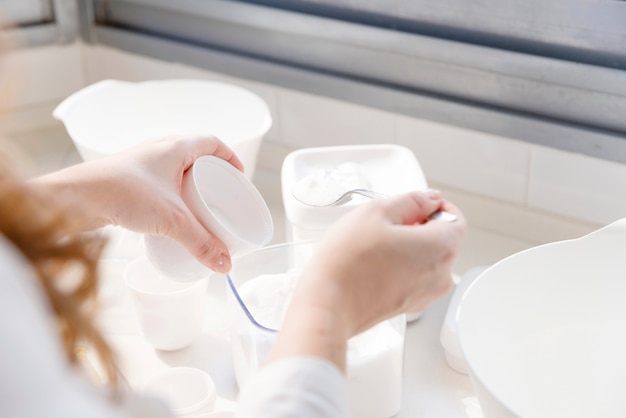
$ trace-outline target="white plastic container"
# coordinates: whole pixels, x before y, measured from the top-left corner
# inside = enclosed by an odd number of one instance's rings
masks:
[[[294,191],[302,193],[302,182],[306,182],[313,175],[321,170],[327,172],[337,170],[339,176],[330,175],[325,177],[339,177],[340,187],[348,188],[353,187],[367,188],[386,195],[390,196],[414,190],[426,190],[428,186],[420,165],[415,156],[408,148],[391,144],[382,144],[378,145],[361,145],[308,148],[298,150],[291,153],[284,160],[281,172],[282,197],[287,221],[287,240],[304,240],[321,238],[329,227],[340,217],[368,199],[358,198],[342,206],[323,208],[306,206],[294,197]],[[329,181],[321,181],[316,183],[321,187],[333,187]],[[350,164],[348,175],[340,169]],[[310,183],[304,187],[316,187]]]
[[[255,171],[258,152],[263,137],[273,124],[268,106],[259,96],[243,88],[220,82],[181,79],[177,80],[154,80],[135,83],[117,80],[104,80],[81,89],[64,100],[53,112],[53,116],[62,121],[83,159],[91,160],[112,154],[142,141],[172,135],[192,135],[213,134],[232,148],[244,164],[247,177],[251,179]]]

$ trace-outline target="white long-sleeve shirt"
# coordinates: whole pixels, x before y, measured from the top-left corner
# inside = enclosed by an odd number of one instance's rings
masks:
[[[0,236],[0,417],[28,418],[124,418],[139,417],[162,418],[170,415],[161,402],[130,395],[120,404],[113,403],[102,390],[94,385],[75,368],[68,364],[58,336],[50,306],[34,273],[21,255],[10,243]],[[267,365],[245,388],[239,402],[238,418],[285,418],[289,417],[308,418],[337,418],[346,416],[346,382],[338,368],[328,361],[315,358],[290,358]]]
[[[346,402],[347,396],[345,380],[337,367],[332,363],[316,358],[297,357],[278,361],[267,366],[245,386],[240,398],[239,412],[236,418],[283,417],[313,418],[324,417],[347,417],[347,407]]]

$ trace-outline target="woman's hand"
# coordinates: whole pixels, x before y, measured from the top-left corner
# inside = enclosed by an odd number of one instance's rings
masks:
[[[459,209],[442,199],[439,192],[430,191],[426,193],[415,192],[387,199],[375,200],[359,207],[342,218],[333,226],[305,269],[294,294],[272,356],[275,359],[291,355],[314,355],[329,359],[341,368],[345,367],[345,354],[347,339],[386,319],[404,312],[424,310],[432,301],[450,291],[453,285],[451,267],[467,226]],[[445,210],[458,215],[457,221],[449,223],[429,220],[429,215],[438,210]]]
[[[243,165],[230,148],[213,136],[173,137],[143,143],[113,156],[80,164],[34,180],[34,184],[41,184],[53,192],[83,209],[83,213],[88,215],[88,228],[96,228],[108,225],[118,225],[137,232],[164,235],[176,240],[204,264],[217,271],[226,272],[230,269],[230,256],[224,244],[203,227],[183,202],[181,195],[182,176],[198,157],[205,155],[214,155],[227,161],[243,172]]]

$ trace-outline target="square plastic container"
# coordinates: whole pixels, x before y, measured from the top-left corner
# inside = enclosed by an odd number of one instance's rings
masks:
[[[281,182],[283,202],[287,221],[287,240],[300,240],[319,239],[332,224],[343,215],[367,200],[363,198],[354,200],[342,206],[324,208],[307,206],[295,198],[293,194],[307,177],[321,170],[332,171],[348,166],[349,174],[342,179],[347,187],[366,188],[390,196],[416,190],[426,190],[428,186],[419,162],[412,151],[405,147],[391,144],[380,144],[376,145],[359,145],[306,148],[292,152],[285,158],[281,171]]]
[[[238,384],[241,389],[259,370],[264,363],[276,339],[276,333],[270,329],[280,329],[283,313],[288,303],[294,282],[315,248],[316,243],[300,241],[266,247],[233,260],[233,268],[229,274],[240,299],[231,291],[228,296],[228,307],[232,322],[232,344],[234,367]],[[347,368],[348,391],[351,416],[362,418],[387,418],[397,414],[401,406],[404,339],[406,320],[402,315],[379,324],[350,340],[348,345]]]

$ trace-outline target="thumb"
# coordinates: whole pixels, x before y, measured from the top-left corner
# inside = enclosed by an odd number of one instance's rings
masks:
[[[395,224],[408,225],[412,225],[416,223],[425,223],[430,215],[442,206],[443,200],[440,192],[436,190],[429,190],[424,192],[419,191],[415,191],[389,198],[388,201],[389,208],[387,212],[388,219]]]

